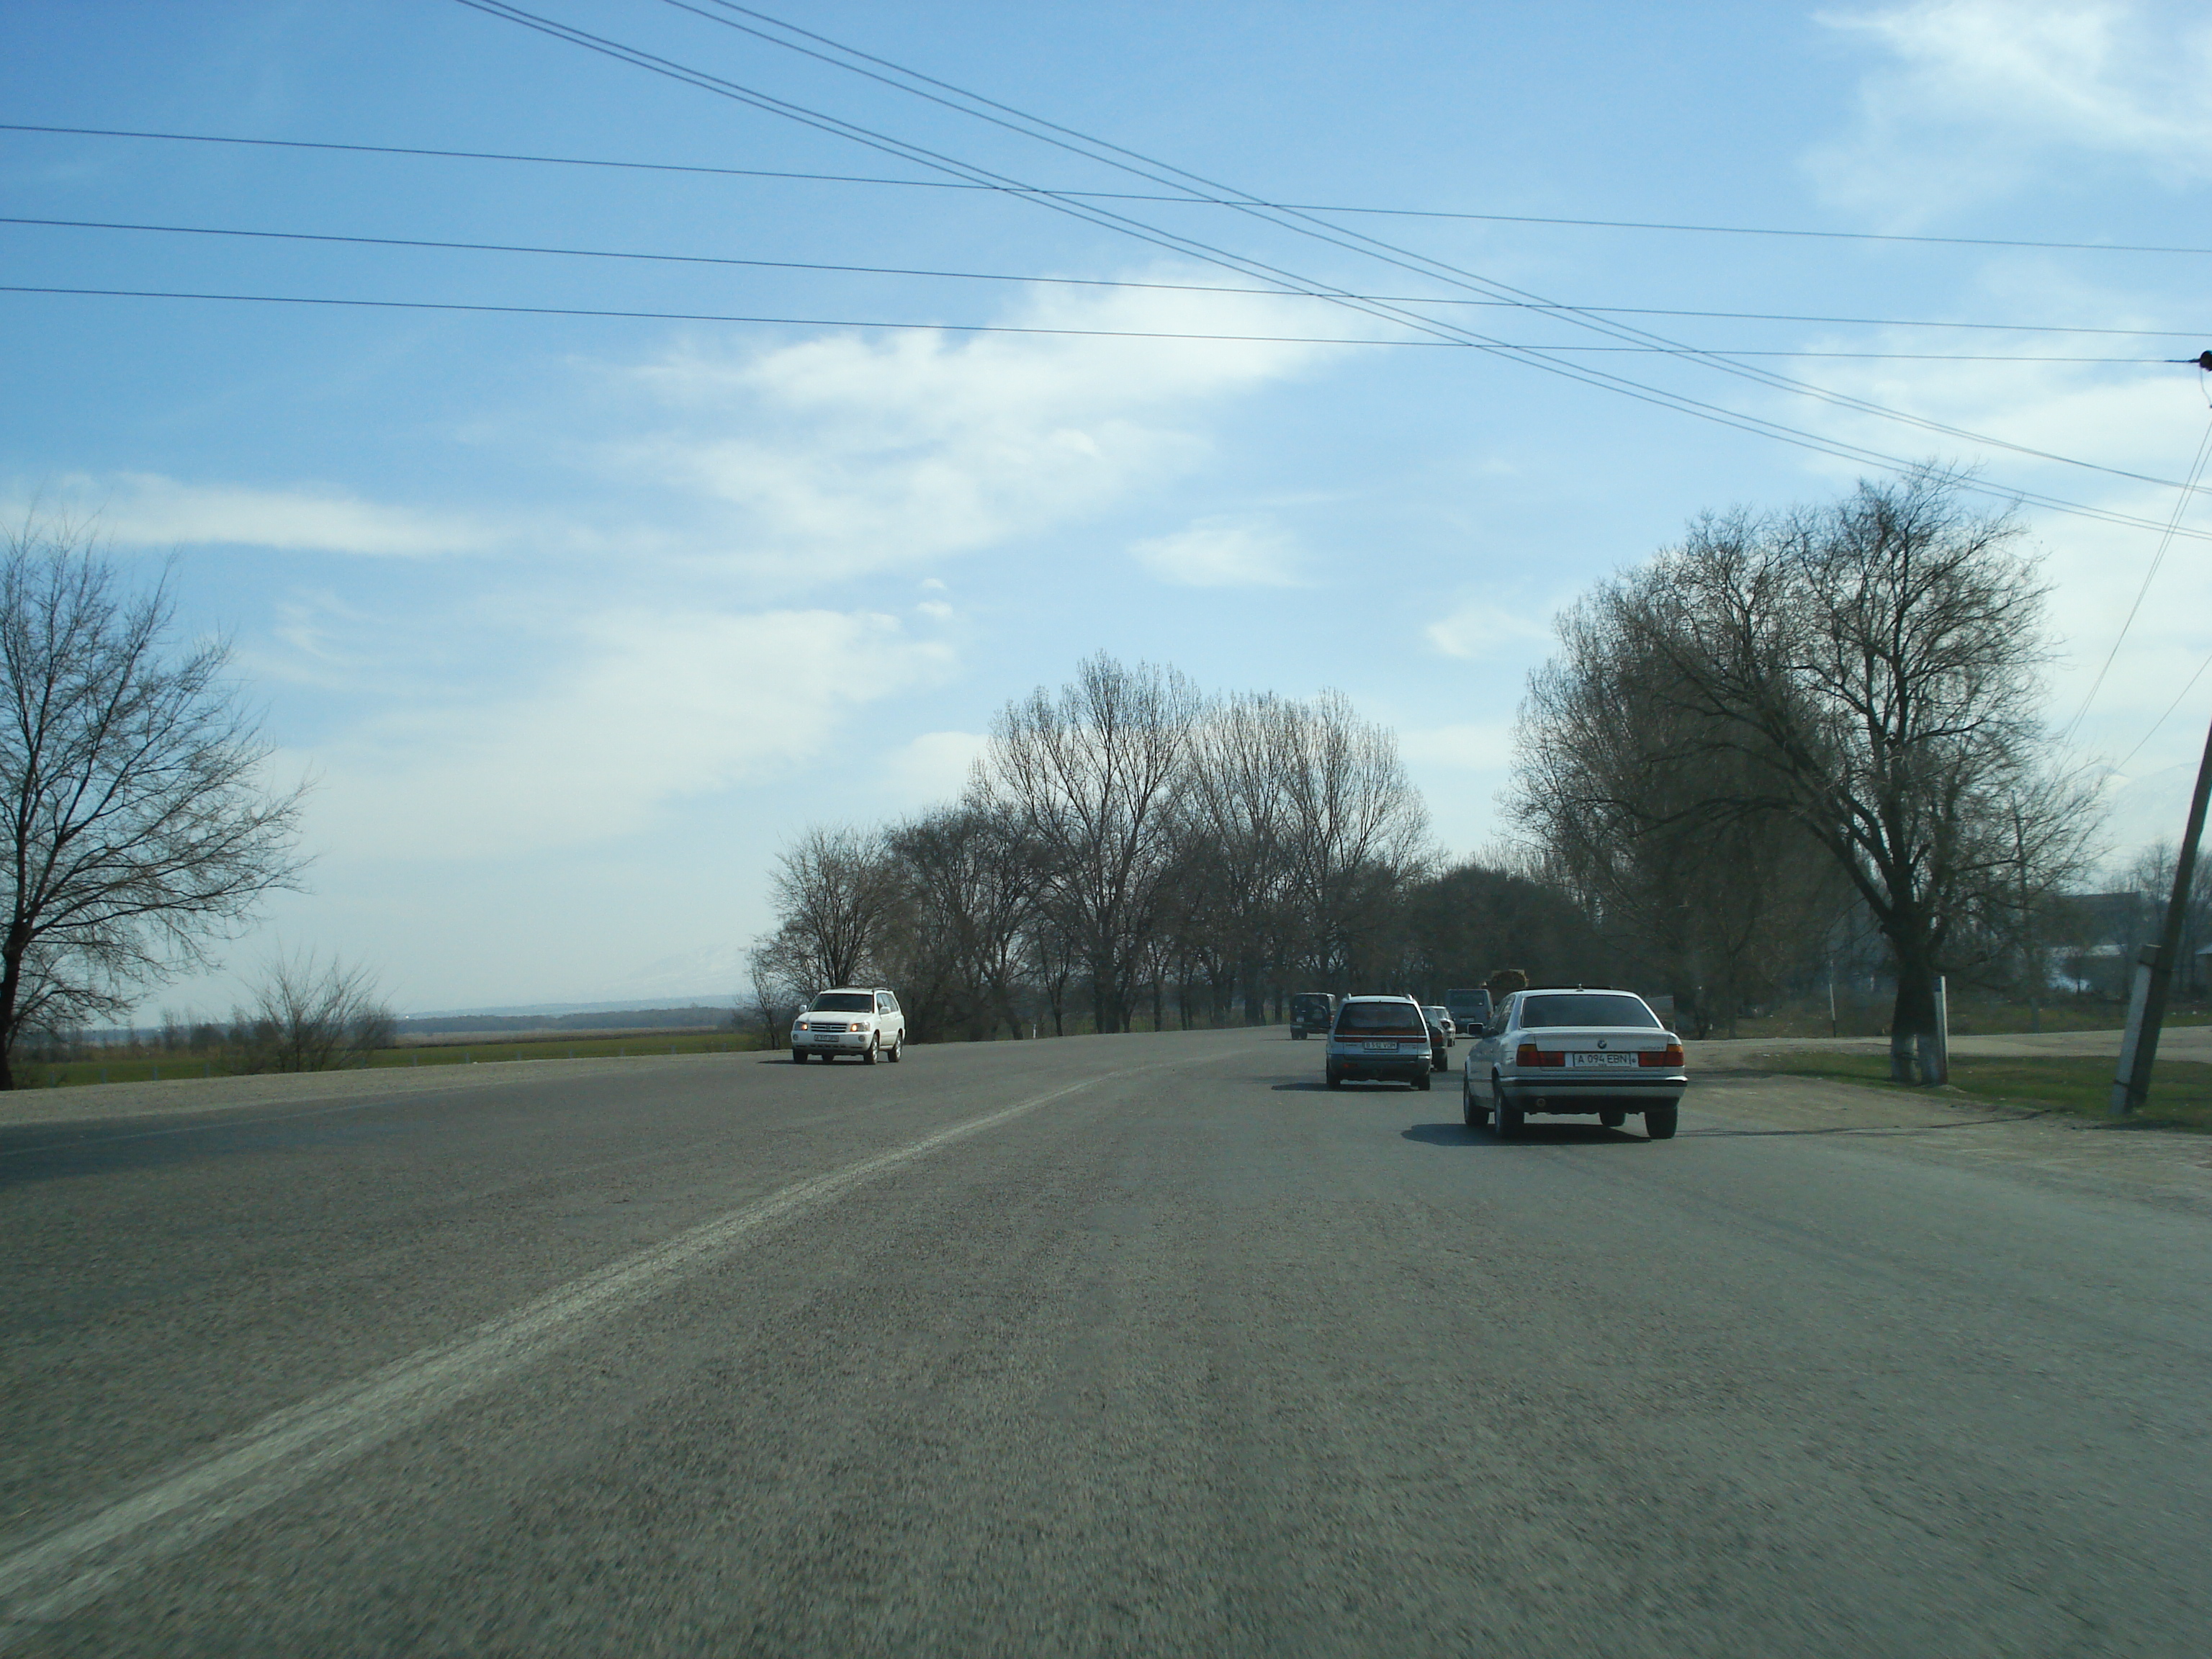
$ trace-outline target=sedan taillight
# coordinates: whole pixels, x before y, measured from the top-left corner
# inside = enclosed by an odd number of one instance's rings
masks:
[[[1564,1066],[1565,1062],[1565,1052],[1552,1052],[1540,1050],[1534,1043],[1522,1043],[1516,1049],[1515,1060],[1516,1066],[1531,1067],[1553,1066]]]
[[[1639,1065],[1648,1067],[1682,1068],[1685,1065],[1685,1052],[1679,1042],[1670,1044],[1662,1050],[1647,1050],[1639,1052]]]

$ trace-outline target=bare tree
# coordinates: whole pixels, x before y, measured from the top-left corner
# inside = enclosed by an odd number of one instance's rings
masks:
[[[1039,857],[1042,902],[1080,952],[1089,976],[1096,1030],[1126,1030],[1163,881],[1173,863],[1172,805],[1202,704],[1191,684],[1173,669],[1123,665],[1101,653],[1081,664],[1076,681],[1054,696],[1042,688],[1001,712],[978,776],[981,797],[1012,821]]]
[[[809,995],[823,986],[853,985],[874,970],[874,957],[887,939],[902,897],[898,876],[878,833],[842,827],[812,826],[781,855],[770,885],[781,922],[776,936],[780,969]]]
[[[303,864],[294,856],[301,791],[270,793],[260,783],[268,747],[226,678],[228,646],[207,641],[173,653],[173,606],[165,585],[136,596],[119,593],[115,574],[80,527],[32,520],[7,533],[0,565],[0,850],[10,890],[5,934],[0,937],[0,1088],[14,1087],[11,1058],[20,1033],[126,1012],[141,988],[205,961],[211,940],[228,935],[270,890],[293,884]]]
[[[1025,952],[1024,932],[1034,917],[1038,900],[1038,872],[1032,850],[1007,816],[994,812],[979,798],[934,811],[891,830],[885,844],[914,893],[911,933],[947,959],[969,1006],[958,1012],[975,1036],[987,1036],[1000,1022],[1018,1038],[1024,1030],[1016,1004]]]
[[[1381,969],[1392,916],[1388,900],[1429,870],[1427,809],[1400,761],[1394,732],[1360,719],[1342,695],[1327,691],[1314,702],[1294,708],[1275,774],[1285,801],[1284,836],[1289,869],[1291,904],[1304,925],[1296,962],[1328,983],[1359,989]]]
[[[348,968],[335,957],[325,965],[309,954],[277,957],[267,964],[252,1004],[234,1015],[230,1039],[234,1068],[245,1071],[311,1072],[365,1062],[376,1049],[391,1045],[398,1020],[380,993],[374,975],[362,967]]]
[[[1966,512],[1953,476],[1930,469],[1899,483],[1868,483],[1832,506],[1762,519],[1744,513],[1700,521],[1683,544],[1599,593],[1634,649],[1666,665],[1661,696],[1686,725],[1692,750],[1741,767],[1728,793],[1690,804],[1685,814],[1713,823],[1780,811],[1803,825],[1843,870],[1889,945],[1898,979],[1891,1027],[1893,1076],[1936,1082],[1934,988],[1958,929],[2015,873],[2009,804],[2035,802],[2037,872],[2076,866],[2095,825],[2090,792],[2076,780],[2052,774],[2036,714],[2045,652],[2042,589],[2012,520]]]
[[[1514,774],[1507,804],[1534,863],[1578,896],[1647,978],[1662,984],[1702,1032],[1716,1013],[1731,1030],[1745,1000],[1766,993],[1805,957],[1852,900],[1849,887],[1830,854],[1782,805],[1753,802],[1763,785],[1755,766],[1727,741],[1664,654],[1640,636],[1609,591],[1571,606],[1557,621],[1561,650],[1532,677],[1516,724]],[[1706,810],[1722,800],[1735,804],[1724,813]]]

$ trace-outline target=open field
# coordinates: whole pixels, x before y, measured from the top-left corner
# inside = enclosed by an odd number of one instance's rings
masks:
[[[374,1052],[368,1068],[402,1068],[537,1060],[750,1052],[761,1047],[757,1034],[724,1031],[675,1033],[649,1031],[603,1036],[547,1036],[521,1041],[416,1041]],[[216,1077],[230,1074],[233,1069],[222,1056],[179,1053],[165,1055],[117,1056],[50,1063],[18,1061],[21,1086],[40,1088]]]

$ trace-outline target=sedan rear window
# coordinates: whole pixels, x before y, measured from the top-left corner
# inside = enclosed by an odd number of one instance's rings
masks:
[[[1340,1009],[1335,1029],[1340,1034],[1426,1036],[1426,1024],[1418,1009],[1411,1003],[1387,1002],[1364,1003],[1347,1002]]]
[[[1626,994],[1567,994],[1525,997],[1519,1006],[1517,1022],[1521,1027],[1592,1027],[1659,1029],[1659,1021],[1640,998]]]
[[[872,995],[861,993],[827,993],[817,995],[809,1012],[871,1012],[875,1011],[875,1000]]]

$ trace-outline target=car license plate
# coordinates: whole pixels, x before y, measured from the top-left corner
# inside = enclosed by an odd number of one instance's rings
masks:
[[[1399,1046],[1395,1042],[1382,1041],[1370,1041],[1364,1043],[1363,1047],[1367,1052],[1395,1053]]]
[[[1638,1062],[1638,1055],[1632,1052],[1620,1053],[1574,1053],[1568,1056],[1571,1065],[1579,1067],[1597,1067],[1603,1068],[1635,1066]]]

